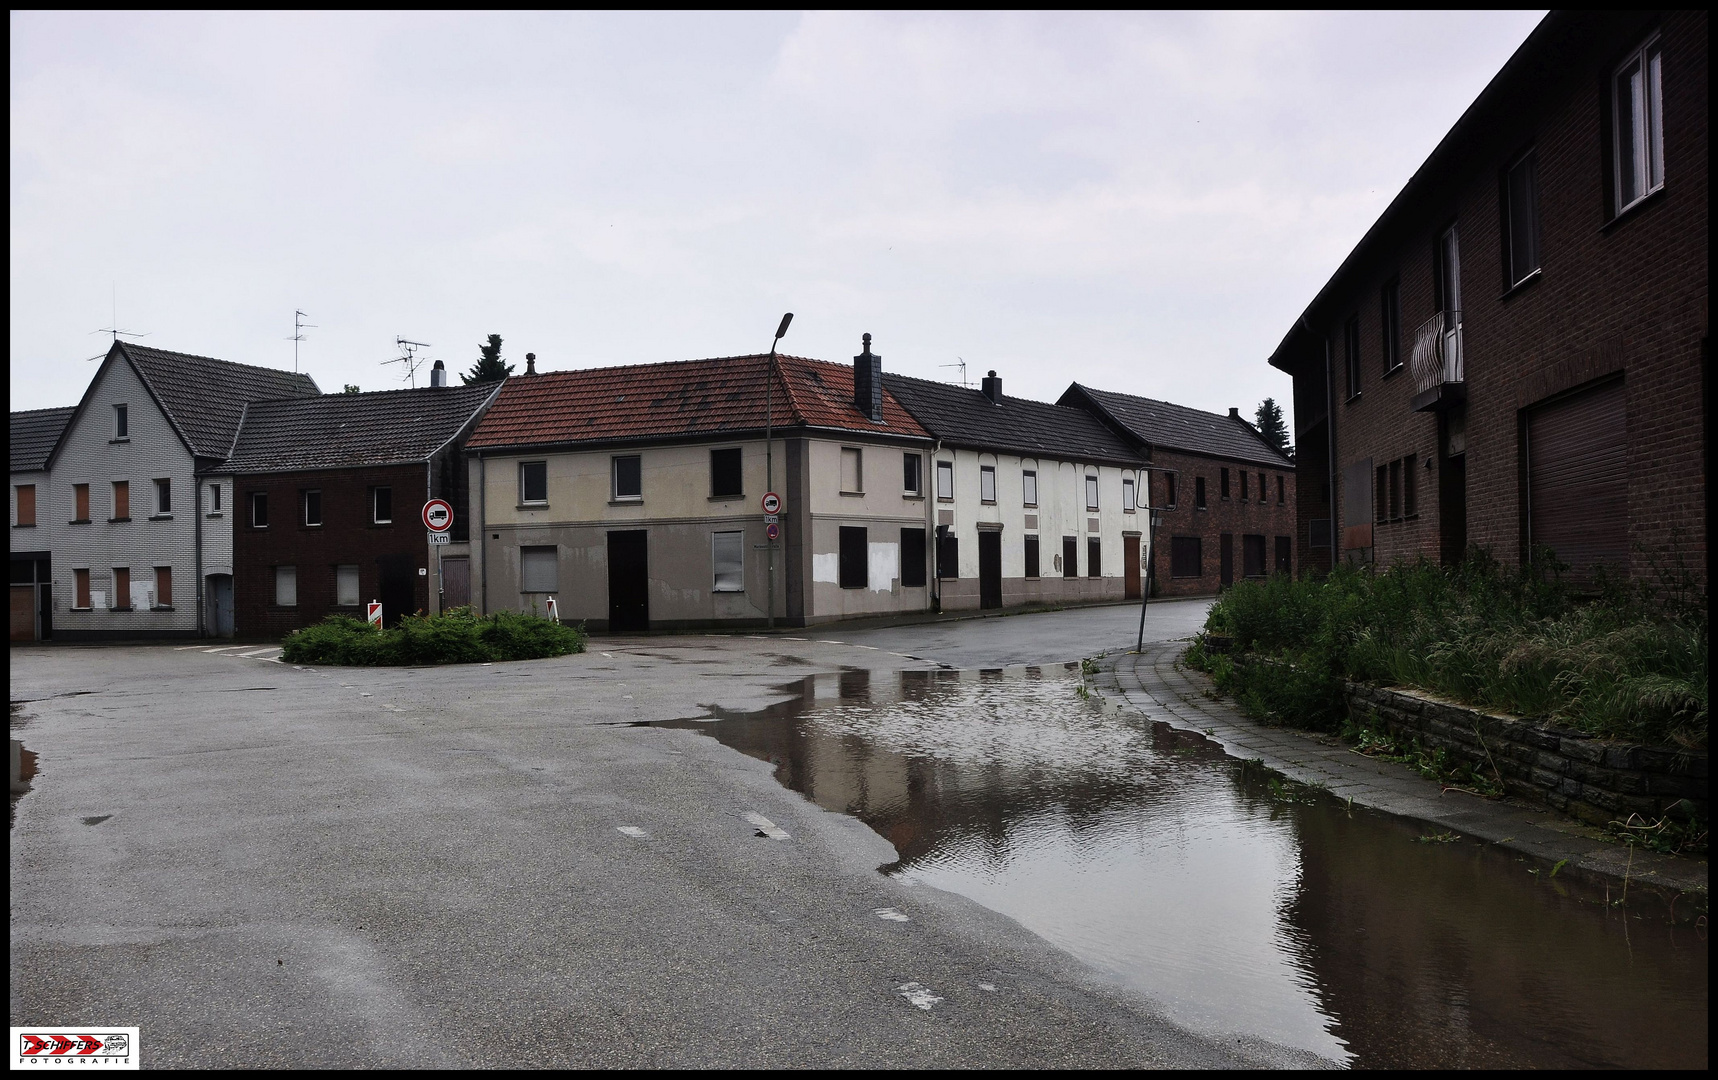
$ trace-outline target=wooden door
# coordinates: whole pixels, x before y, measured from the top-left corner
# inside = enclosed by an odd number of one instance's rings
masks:
[[[36,639],[35,613],[37,585],[11,585],[10,606],[10,642],[30,642]]]
[[[1124,597],[1128,599],[1141,598],[1141,579],[1140,536],[1123,536],[1124,548]]]
[[[470,559],[464,556],[446,557],[441,560],[441,610],[445,611],[456,607],[467,606],[470,602]]]
[[[985,609],[1001,608],[1002,601],[1001,532],[992,530],[979,531],[979,566],[980,608]]]

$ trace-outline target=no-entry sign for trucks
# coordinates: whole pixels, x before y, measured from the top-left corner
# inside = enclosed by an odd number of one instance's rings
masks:
[[[431,499],[424,504],[422,511],[422,521],[431,533],[445,533],[450,529],[453,522],[453,513],[451,505],[443,499]]]
[[[762,498],[761,503],[763,512],[767,515],[778,515],[781,509],[782,501],[779,495],[772,491],[765,494]]]

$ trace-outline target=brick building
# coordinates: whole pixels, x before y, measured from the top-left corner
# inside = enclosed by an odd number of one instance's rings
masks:
[[[1240,578],[1294,572],[1293,537],[1296,518],[1296,486],[1292,481],[1293,462],[1269,444],[1233,407],[1227,416],[1137,396],[1093,389],[1074,383],[1057,404],[1087,410],[1138,447],[1150,470],[1150,506],[1162,509],[1151,573],[1156,596],[1208,595]]]
[[[1473,544],[1510,564],[1544,544],[1582,575],[1601,563],[1639,573],[1674,546],[1693,568],[1705,564],[1707,336],[1707,15],[1695,12],[1555,12],[1547,16],[1456,124],[1290,329],[1269,362],[1293,376],[1299,492],[1298,547],[1305,565],[1428,558],[1455,561]]]
[[[339,612],[363,618],[365,602],[380,600],[388,625],[415,611],[435,611],[469,602],[469,501],[462,453],[464,440],[503,384],[448,387],[439,363],[430,388],[253,403],[247,410],[229,458],[215,471],[229,480],[233,496],[235,630],[244,637],[274,638]],[[448,543],[431,543],[420,512],[431,497],[449,501],[454,515]]]

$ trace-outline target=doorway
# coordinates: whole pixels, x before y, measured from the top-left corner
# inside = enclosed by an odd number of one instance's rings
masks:
[[[205,594],[207,610],[205,623],[209,636],[221,638],[231,638],[235,635],[233,597],[233,580],[231,575],[213,574],[206,578]]]
[[[1220,534],[1220,586],[1225,588],[1233,584],[1234,577],[1234,567],[1233,534]]]
[[[1124,599],[1139,599],[1141,594],[1141,576],[1140,537],[1124,535],[1123,539],[1124,549]]]
[[[467,556],[445,557],[441,561],[441,597],[440,610],[445,611],[470,604],[470,560]]]
[[[645,631],[649,629],[649,580],[647,530],[608,532],[607,539],[609,607],[609,631]]]
[[[377,598],[383,605],[384,627],[395,627],[405,615],[413,613],[416,609],[414,602],[415,559],[412,555],[393,554],[376,557],[380,569],[378,594]]]
[[[996,530],[984,530],[979,532],[979,577],[981,609],[993,609],[1002,607],[1001,532]]]

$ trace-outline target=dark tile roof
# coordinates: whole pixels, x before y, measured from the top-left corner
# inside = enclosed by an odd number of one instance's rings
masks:
[[[121,341],[114,347],[132,362],[194,454],[222,459],[228,455],[243,409],[248,402],[320,395],[319,389],[308,375],[151,348]]]
[[[67,423],[76,410],[75,406],[9,413],[10,449],[10,472],[38,470],[44,468]]]
[[[1250,424],[1236,416],[1218,414],[1133,395],[1098,390],[1073,383],[1058,404],[1078,407],[1084,398],[1100,414],[1143,444],[1281,468],[1292,467],[1290,460],[1268,445]]]
[[[556,372],[510,378],[466,446],[471,449],[680,438],[764,430],[766,355],[755,355]],[[922,438],[929,436],[885,389],[881,422],[872,422],[852,404],[852,367],[791,356],[779,356],[773,387],[772,421],[777,428],[810,427]]]
[[[991,401],[981,390],[885,372],[884,384],[928,431],[946,443],[1029,455],[1135,464],[1142,461],[1141,453],[1085,410],[1003,395],[999,404]]]
[[[456,435],[500,388],[495,382],[470,386],[437,387],[254,402],[247,407],[231,457],[220,467],[221,471],[245,474],[421,462]]]

